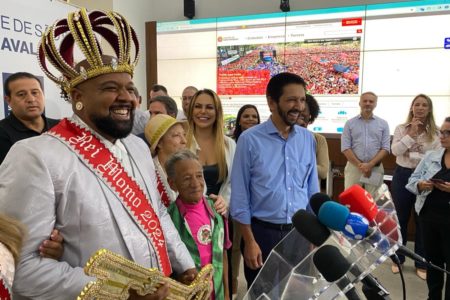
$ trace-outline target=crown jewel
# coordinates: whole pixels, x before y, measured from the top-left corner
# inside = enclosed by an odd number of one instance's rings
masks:
[[[136,33],[124,17],[115,12],[92,11],[88,13],[84,7],[78,11],[70,13],[67,18],[56,22],[46,30],[39,45],[38,60],[42,70],[53,81],[60,85],[64,92],[68,95],[73,87],[86,80],[103,74],[125,72],[132,76],[139,57],[139,45]],[[87,63],[77,67],[78,62],[86,61]]]

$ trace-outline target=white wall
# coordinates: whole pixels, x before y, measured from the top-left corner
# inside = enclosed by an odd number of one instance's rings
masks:
[[[145,31],[145,24],[146,22],[155,20],[154,7],[156,2],[162,2],[164,1],[144,0],[113,0],[113,9],[124,16],[130,23],[136,31],[140,45],[140,59],[137,67],[135,71],[134,81],[137,88],[142,96],[143,101],[142,105],[146,105],[146,93],[147,89],[146,76],[146,64]],[[130,5],[131,2],[134,5]]]
[[[94,1],[90,0],[67,0],[68,3],[74,6],[79,7],[84,7],[88,9],[89,10],[96,10],[94,9],[103,10],[112,10],[113,8],[113,1],[111,0],[98,0]],[[67,1],[60,0],[60,1],[65,2]]]
[[[36,75],[42,77],[46,101],[46,116],[53,118],[60,118],[71,114],[72,110],[69,104],[60,98],[60,89],[55,83],[45,76],[38,63],[37,56],[38,46],[46,26],[54,23],[57,18],[61,18],[67,16],[68,12],[72,11],[73,7],[59,1],[41,0],[9,0],[7,1],[2,1],[0,28],[0,94],[3,95],[3,80],[5,80],[5,75],[25,71]],[[8,114],[8,104],[2,99],[0,99],[0,120]]]

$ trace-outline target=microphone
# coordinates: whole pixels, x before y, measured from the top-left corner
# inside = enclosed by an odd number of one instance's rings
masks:
[[[338,196],[339,202],[349,208],[351,212],[359,213],[372,223],[376,224],[382,233],[395,242],[401,242],[401,240],[397,228],[397,223],[385,210],[379,210],[374,200],[370,194],[359,185],[355,184],[344,191]]]
[[[298,232],[303,235],[306,239],[316,246],[320,246],[327,240],[330,235],[330,232],[328,228],[318,221],[317,217],[303,209],[299,209],[292,217],[292,223]]]
[[[375,229],[369,226],[368,220],[358,213],[351,213],[347,207],[335,202],[328,202],[323,204],[319,211],[318,219],[321,223],[334,230],[343,232],[348,237],[355,240],[361,240],[367,238],[370,243],[375,247],[380,246],[381,250],[386,253],[390,248],[390,243],[384,239],[385,236],[381,234]]]
[[[333,224],[326,224],[326,220],[331,220],[335,217],[331,216],[322,217],[322,224],[326,225],[332,229],[336,230],[341,231],[350,238],[359,240],[365,238],[357,232],[351,232],[351,230],[354,226],[357,230],[359,226],[365,226],[359,230],[365,233],[368,229],[369,224],[367,221],[365,224],[360,222],[361,219],[357,216],[355,220],[353,216],[354,213],[350,213],[349,209],[341,205],[338,207],[334,207],[335,211],[331,210],[325,210],[334,213],[340,209],[343,209],[340,212],[344,214],[343,218],[341,220],[345,219],[348,224],[348,226],[343,227],[346,229],[342,230],[333,228]],[[321,193],[315,193],[310,199],[310,206],[316,215],[318,216],[321,207],[328,202],[337,203],[336,201],[331,199],[328,195]],[[349,231],[345,230],[349,227]]]
[[[317,217],[303,209],[299,209],[292,217],[292,222],[296,230],[300,233],[309,241],[317,247],[321,246],[327,240],[331,233],[329,229],[317,219]],[[367,289],[363,289],[363,293],[366,290],[370,291],[374,291],[376,296],[369,297],[368,300],[389,299],[389,292],[384,288],[372,274],[369,274],[361,280],[364,287],[367,287]],[[311,197],[310,203],[316,201]],[[324,199],[323,196],[319,198]],[[318,210],[321,209],[319,205]]]
[[[376,227],[374,228],[370,227],[368,220],[361,215],[356,213],[351,213],[347,207],[334,202],[325,202],[320,209],[318,218],[321,223],[334,230],[341,231],[350,238],[359,240],[367,237],[369,242],[377,248],[378,244],[383,252],[389,250],[390,246],[389,242],[385,239],[386,237],[383,232],[379,232]],[[437,266],[418,255],[403,245],[399,245],[398,252],[412,259],[423,263],[428,266],[449,274],[450,272]]]
[[[312,195],[309,202],[311,208],[316,215],[318,215],[319,210],[322,205],[326,202],[330,201],[334,201],[336,200],[332,200],[327,194],[321,193],[320,192]]]
[[[360,300],[361,298],[358,294],[354,287],[345,292],[345,289],[351,282],[345,274],[350,269],[351,265],[340,252],[337,248],[331,245],[324,245],[315,252],[313,256],[313,260],[315,265],[318,270],[328,282],[333,282],[337,281],[336,284],[338,288],[344,291],[346,297],[350,300]],[[336,281],[341,278],[341,280]]]
[[[374,220],[378,212],[378,209],[376,204],[370,193],[369,193],[359,185],[355,184],[350,187],[342,192],[338,197],[340,203],[346,206],[353,212],[359,213],[365,217],[369,220]]]

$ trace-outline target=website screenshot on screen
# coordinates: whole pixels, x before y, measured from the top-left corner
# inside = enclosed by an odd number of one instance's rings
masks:
[[[315,96],[321,106],[321,113],[310,129],[317,132],[340,133],[346,121],[359,113],[359,95],[366,91],[374,91],[379,97],[375,113],[388,121],[392,132],[395,126],[403,122],[415,94],[424,93],[432,97],[437,123],[441,122],[450,110],[450,34],[450,1],[437,1],[429,0],[361,6],[344,7],[291,12],[162,23],[158,23],[158,77],[161,84],[166,84],[179,95],[184,86],[193,85],[215,89],[221,97],[226,115],[235,116],[242,105],[249,103],[257,105],[263,120],[270,116],[265,99],[265,88],[271,77],[281,72],[293,72],[303,77],[307,83],[307,92]]]

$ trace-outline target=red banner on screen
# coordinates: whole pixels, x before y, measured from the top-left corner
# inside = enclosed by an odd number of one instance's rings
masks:
[[[362,25],[362,18],[346,18],[342,19],[342,26],[353,26]]]
[[[270,79],[270,70],[222,70],[218,69],[217,87],[217,91],[219,95],[264,95],[266,91],[267,84]]]

